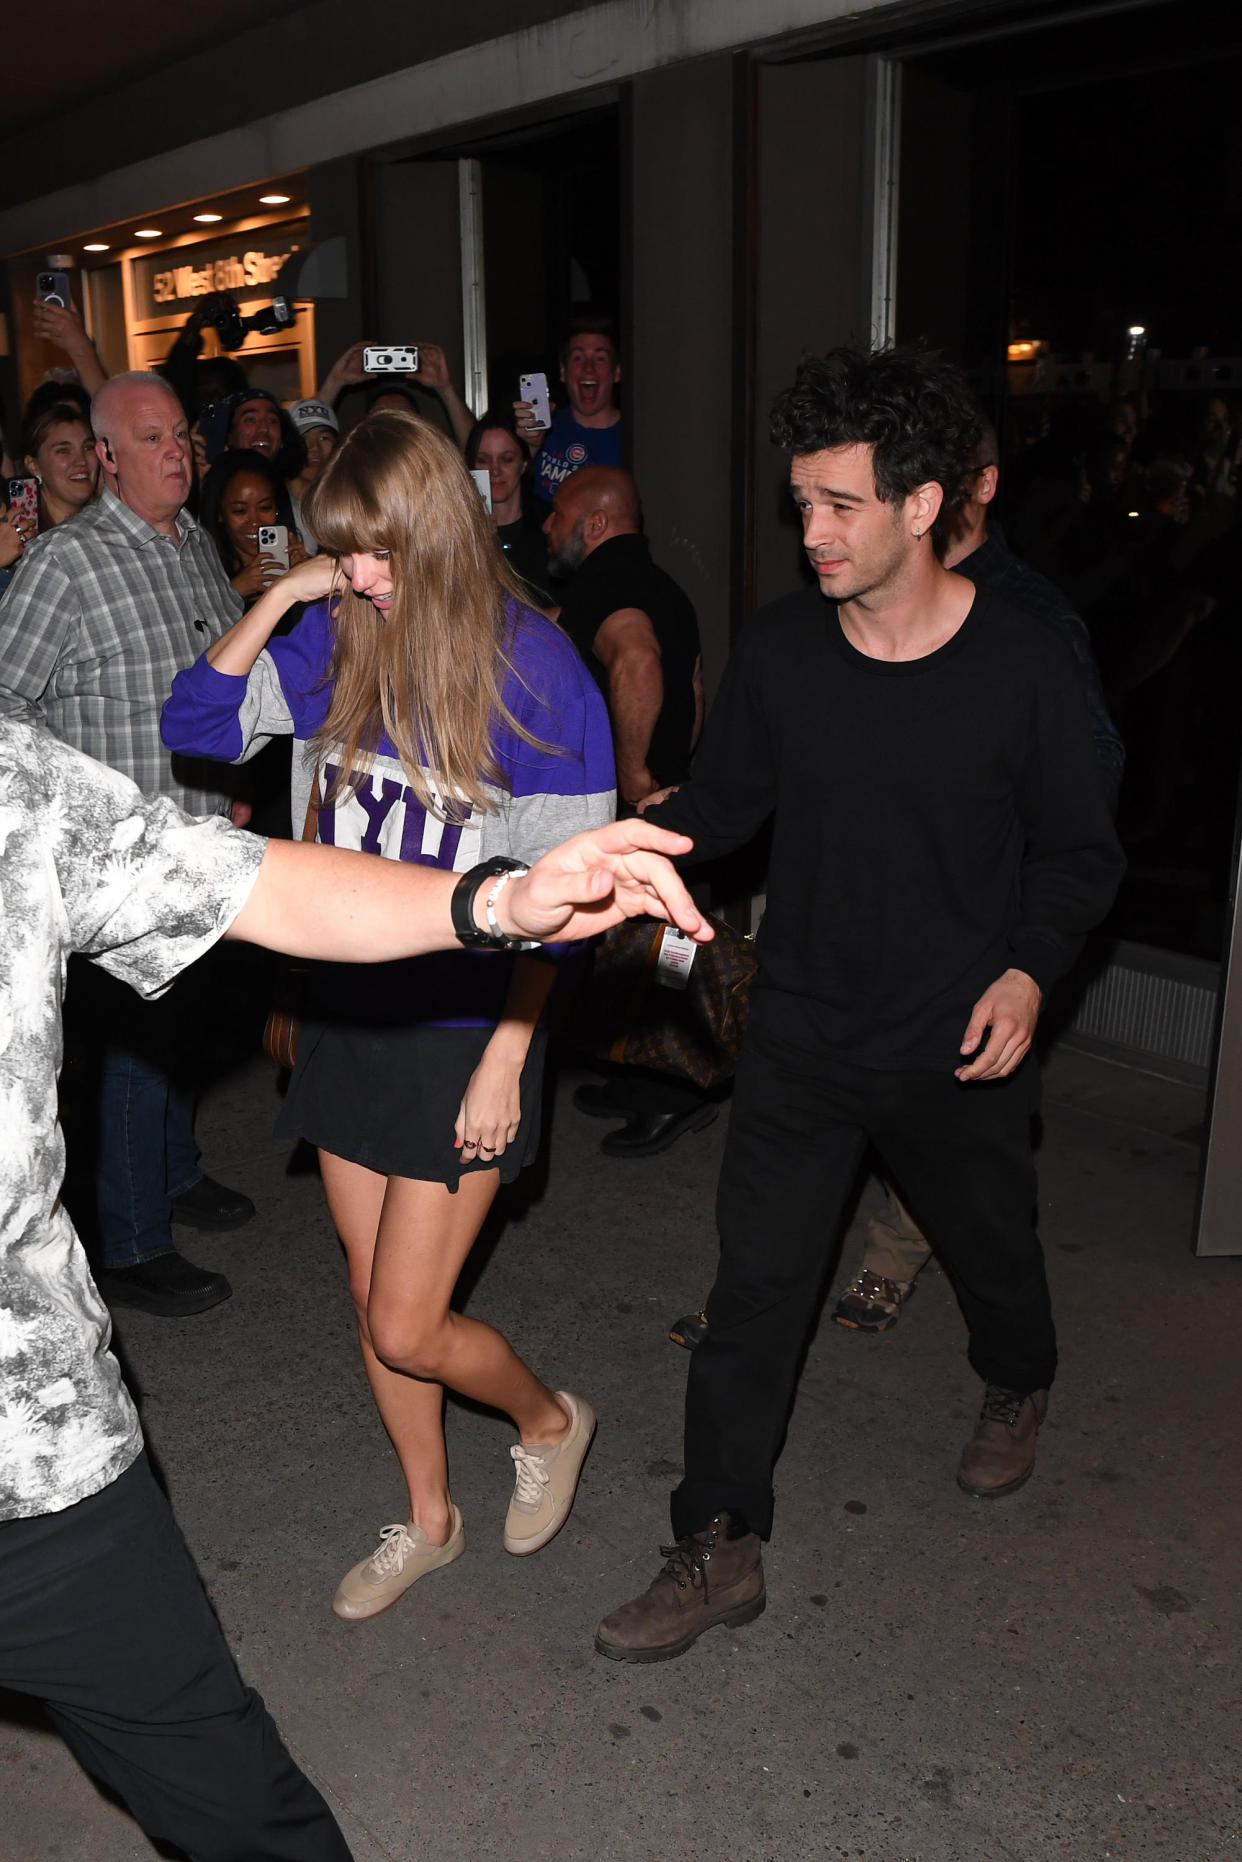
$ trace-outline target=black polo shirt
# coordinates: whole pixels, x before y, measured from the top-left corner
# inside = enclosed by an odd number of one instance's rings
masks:
[[[650,621],[661,653],[664,691],[663,705],[653,731],[646,764],[659,787],[682,781],[688,773],[695,713],[694,674],[700,651],[699,633],[694,606],[674,579],[652,562],[647,540],[639,534],[611,537],[593,550],[573,576],[559,619],[607,700],[608,672],[594,653],[594,642],[602,624],[616,611],[631,608],[643,611]]]

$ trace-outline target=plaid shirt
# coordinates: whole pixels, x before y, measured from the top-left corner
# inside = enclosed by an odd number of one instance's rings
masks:
[[[188,666],[241,614],[243,603],[225,575],[213,542],[185,508],[177,516],[178,542],[155,528],[107,490],[93,504],[30,544],[0,602],[0,714],[43,718],[61,740],[124,773],[146,794],[167,794],[188,812],[200,816],[227,811],[231,775],[221,767],[171,755],[160,741],[160,713],[176,674]]]

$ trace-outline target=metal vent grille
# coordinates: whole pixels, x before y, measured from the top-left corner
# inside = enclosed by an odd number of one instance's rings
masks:
[[[1218,975],[1215,966],[1190,959],[1172,958],[1166,953],[1130,946],[1123,956],[1120,950],[1088,986],[1081,998],[1071,1024],[1071,1034],[1153,1064],[1166,1063],[1181,1077],[1206,1075],[1212,1056],[1217,1007]]]

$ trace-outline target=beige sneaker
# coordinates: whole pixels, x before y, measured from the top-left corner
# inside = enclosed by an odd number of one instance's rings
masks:
[[[515,1556],[533,1553],[547,1544],[563,1526],[571,1511],[584,1459],[595,1431],[597,1418],[591,1404],[563,1390],[554,1394],[572,1418],[567,1435],[555,1446],[515,1444],[510,1451],[516,1466],[515,1492],[506,1517],[504,1548]]]
[[[460,1511],[454,1505],[451,1534],[443,1546],[430,1545],[423,1530],[412,1523],[389,1525],[382,1529],[380,1545],[372,1555],[352,1568],[343,1578],[331,1604],[335,1614],[344,1620],[355,1621],[369,1618],[389,1607],[419,1578],[456,1560],[465,1550],[464,1527]]]

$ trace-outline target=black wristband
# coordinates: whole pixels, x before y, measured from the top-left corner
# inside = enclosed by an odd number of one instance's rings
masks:
[[[469,948],[502,951],[524,950],[533,947],[527,941],[495,934],[478,926],[475,919],[475,901],[480,890],[486,882],[508,872],[522,872],[527,870],[523,862],[506,856],[498,855],[470,869],[460,877],[451,895],[450,905],[453,930],[459,942]]]

